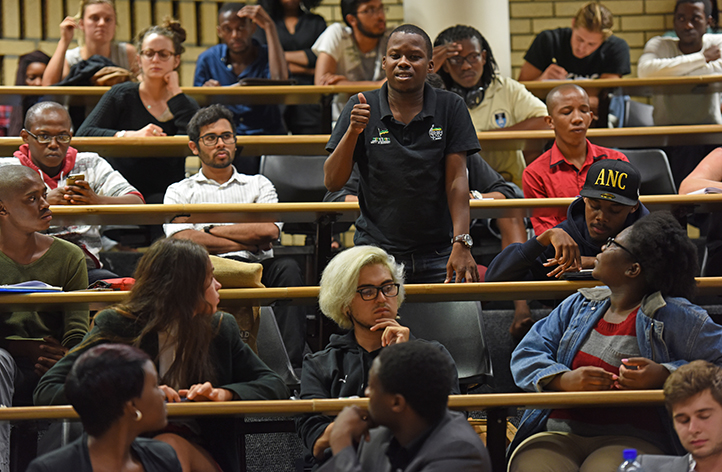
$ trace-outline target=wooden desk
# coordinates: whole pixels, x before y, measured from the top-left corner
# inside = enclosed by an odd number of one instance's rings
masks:
[[[477,301],[489,301],[527,299],[547,300],[552,299],[562,299],[582,288],[598,286],[600,282],[594,280],[588,281],[574,281],[551,280],[530,282],[494,282],[459,284],[415,284],[405,285],[407,302],[426,302],[470,300]],[[4,310],[57,309],[69,308],[98,310],[124,300],[128,292],[120,291],[77,291],[75,292],[15,294],[0,294],[0,304]],[[279,302],[294,304],[316,304],[319,288],[315,286],[301,287],[226,289],[220,289],[221,306],[267,306]],[[722,291],[722,277],[697,277],[698,295],[719,295]]]
[[[557,408],[590,407],[653,406],[662,405],[664,398],[661,390],[641,391],[569,392],[495,394],[473,395],[453,395],[449,397],[449,409],[472,411],[485,410],[487,414],[487,445],[495,472],[506,471],[505,445],[506,435],[506,419],[510,408]],[[364,408],[368,408],[368,398],[351,399],[284,400],[272,401],[248,401],[195,403],[191,402],[167,404],[168,417],[229,416],[254,416],[297,415],[305,413],[320,413],[336,415],[346,406],[356,405]],[[51,406],[47,407],[22,407],[0,408],[0,421],[41,420],[75,420],[79,417],[70,406]]]
[[[549,91],[557,86],[572,83],[586,89],[596,89],[621,87],[626,95],[641,96],[650,96],[654,94],[707,93],[713,93],[722,91],[722,75],[667,77],[607,79],[583,80],[526,81],[521,83],[530,91],[540,98],[545,99]]]
[[[327,216],[338,222],[354,222],[359,214],[358,203],[335,203],[213,204],[87,205],[67,205],[52,206],[53,225],[89,224],[98,225],[132,225],[161,224],[175,222],[208,223],[229,222],[235,223],[248,222],[319,222]],[[566,210],[573,198],[479,200],[470,202],[471,218],[490,218],[540,215]],[[640,201],[652,211],[672,210],[681,206],[689,207],[689,211],[699,213],[722,211],[722,194],[705,195],[673,195],[641,196]]]
[[[671,145],[696,144],[722,144],[722,125],[687,125],[633,128],[589,129],[587,136],[591,141],[600,146],[620,148],[652,148]],[[96,152],[103,157],[116,158],[175,157],[181,158],[192,154],[188,147],[188,138],[184,136],[128,138],[100,137],[74,137],[71,145],[80,151]],[[327,155],[325,147],[330,135],[266,135],[264,136],[238,136],[237,143],[241,150],[241,156],[276,155],[292,154],[297,155]],[[530,130],[528,131],[489,131],[477,133],[480,145],[485,150],[541,149],[554,138],[553,130]],[[11,156],[23,142],[19,137],[0,137],[0,156]]]
[[[97,152],[101,157],[112,158],[183,157],[193,155],[188,146],[188,136],[169,136],[167,137],[122,138],[108,137],[74,137],[70,145],[82,152]],[[241,156],[256,156],[265,154],[326,155],[325,147],[329,135],[288,135],[274,136],[267,136],[237,136],[237,144],[241,151]],[[20,137],[0,137],[0,156],[11,156],[24,143]]]

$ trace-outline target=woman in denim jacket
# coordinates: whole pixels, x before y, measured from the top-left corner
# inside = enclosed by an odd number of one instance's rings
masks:
[[[647,216],[608,241],[596,259],[593,276],[607,286],[583,290],[568,298],[546,318],[537,323],[512,353],[511,368],[516,384],[525,391],[599,391],[619,389],[660,389],[669,373],[681,365],[696,359],[703,359],[722,366],[722,328],[713,322],[705,311],[687,300],[693,293],[697,268],[696,248],[669,212],[658,212]],[[618,409],[526,410],[511,448],[510,471],[614,471],[622,461],[622,449],[633,446],[641,451],[674,452],[674,437],[665,412],[642,408]]]

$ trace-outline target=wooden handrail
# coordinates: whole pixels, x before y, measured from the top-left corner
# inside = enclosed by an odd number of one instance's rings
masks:
[[[562,299],[581,289],[602,285],[597,280],[579,281],[549,280],[549,281],[515,282],[492,282],[461,284],[405,284],[406,302],[427,302],[471,300],[476,301],[489,301],[527,299]],[[68,292],[32,293],[14,294],[8,293],[0,294],[0,302],[4,310],[23,310],[53,307],[72,307],[98,309],[123,301],[129,292],[121,291],[75,291]],[[301,287],[237,288],[220,290],[221,306],[265,306],[280,301],[293,304],[316,304],[319,290],[318,286]],[[697,294],[702,295],[715,295],[722,292],[722,277],[698,277],[697,282]]]
[[[563,408],[586,407],[647,406],[660,405],[664,399],[662,390],[639,390],[635,391],[522,393],[469,395],[453,395],[449,397],[449,408],[456,410],[483,410],[493,408]],[[169,417],[199,416],[290,415],[309,413],[336,414],[346,406],[355,405],[366,408],[368,404],[368,398],[351,399],[278,400],[258,401],[206,402],[195,402],[172,403],[167,405]],[[77,419],[78,415],[70,405],[62,406],[44,406],[0,408],[0,421],[11,421],[45,419],[53,420],[70,419]]]
[[[586,136],[594,143],[601,146],[619,148],[650,148],[673,145],[694,144],[722,144],[722,125],[686,125],[682,126],[663,126],[632,128],[616,128],[590,129]],[[109,137],[74,137],[70,144],[79,151],[95,152],[104,157],[117,158],[176,157],[181,158],[192,154],[189,149],[187,136],[170,136],[166,137],[121,138]],[[237,137],[237,145],[242,148],[241,155],[250,156],[286,154],[301,155],[326,155],[325,147],[330,135],[255,135]],[[481,148],[487,150],[540,149],[548,142],[554,139],[553,130],[542,130],[500,131],[477,132]],[[0,137],[0,156],[11,156],[23,142],[20,137]]]

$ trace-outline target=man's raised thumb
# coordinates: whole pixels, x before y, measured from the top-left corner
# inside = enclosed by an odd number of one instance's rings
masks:
[[[366,104],[367,102],[364,95],[362,93],[358,93],[358,97],[360,105],[361,104]]]

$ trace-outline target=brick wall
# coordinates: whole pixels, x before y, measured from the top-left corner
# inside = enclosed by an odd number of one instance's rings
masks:
[[[0,0],[0,60],[0,85],[14,85],[18,56],[39,49],[51,55],[55,49],[59,35],[59,24],[65,16],[77,14],[79,0]],[[167,15],[175,16],[182,22],[187,32],[186,49],[179,72],[182,86],[191,86],[197,57],[201,52],[218,42],[215,29],[218,7],[224,0],[115,0],[118,15],[117,40],[129,41],[141,30],[147,26],[158,23]],[[323,16],[330,23],[342,21],[339,0],[324,0],[315,12]],[[387,18],[390,27],[401,24],[403,17],[403,0],[385,0],[388,10]],[[247,0],[249,4],[255,1]]]
[[[509,0],[511,45],[512,76],[517,78],[526,51],[537,34],[543,30],[569,26],[573,17],[585,1],[560,0],[556,1],[542,0]],[[614,15],[614,33],[628,42],[630,48],[632,76],[636,76],[636,64],[647,40],[673,28],[673,10],[676,0],[608,0],[601,2],[611,10]]]
[[[321,4],[313,11],[316,13],[324,17],[328,24],[339,22],[343,22],[340,6],[340,0],[322,0]],[[402,24],[403,18],[403,0],[383,0],[384,5],[388,7],[387,18],[387,26],[392,27]]]

